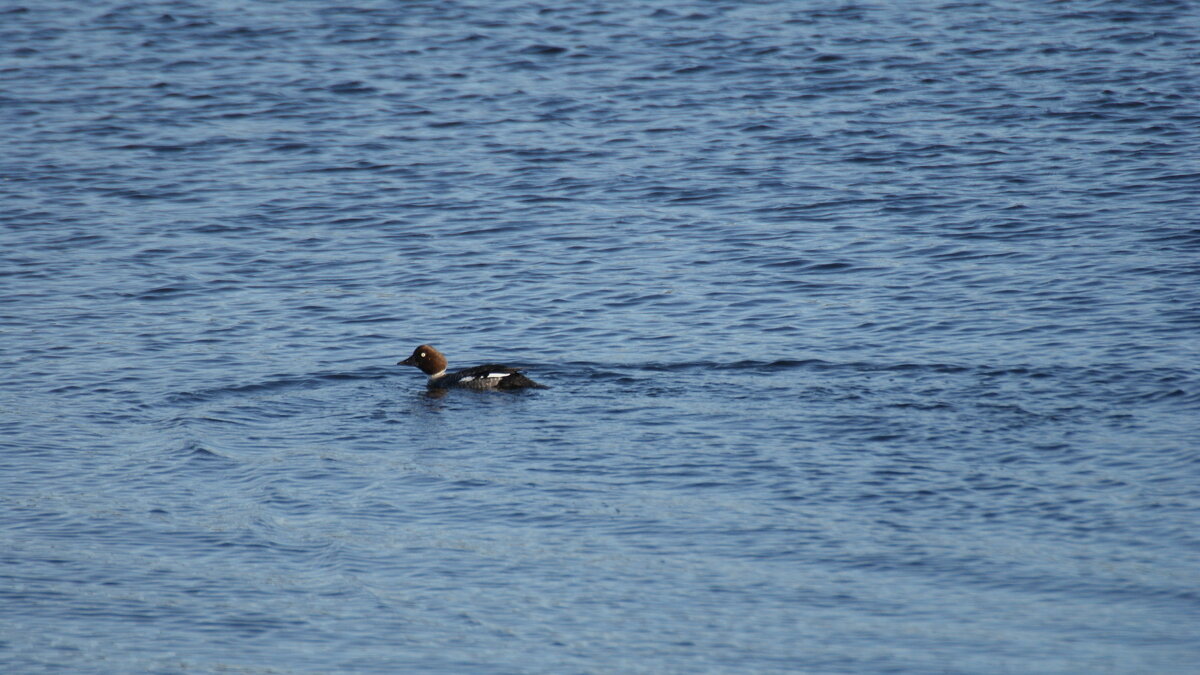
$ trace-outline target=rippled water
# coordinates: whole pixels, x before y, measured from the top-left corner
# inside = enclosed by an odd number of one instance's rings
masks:
[[[1200,414],[1200,168],[1200,14],[1192,2],[491,2],[117,2],[0,4],[0,411],[0,664],[10,673],[606,672],[1193,673],[1200,659]],[[426,396],[420,372],[392,365],[423,341],[439,346],[455,365],[512,362],[553,389],[527,393]]]

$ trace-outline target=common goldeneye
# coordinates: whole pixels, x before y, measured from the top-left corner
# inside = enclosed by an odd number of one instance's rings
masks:
[[[446,372],[447,361],[444,355],[430,345],[421,345],[414,350],[411,356],[397,364],[417,367],[429,376],[428,387],[437,389],[451,387],[462,387],[472,389],[493,389],[506,390],[532,388],[548,388],[529,379],[518,369],[502,365],[491,364],[478,366],[449,373]]]

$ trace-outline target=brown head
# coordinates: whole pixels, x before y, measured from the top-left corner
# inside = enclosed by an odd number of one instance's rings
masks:
[[[424,344],[416,348],[410,357],[396,364],[401,365],[415,366],[431,377],[439,375],[445,371],[447,364],[445,356],[430,345]]]

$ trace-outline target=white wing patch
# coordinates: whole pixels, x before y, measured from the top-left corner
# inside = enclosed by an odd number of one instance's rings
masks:
[[[453,383],[461,386],[488,388],[487,387],[497,386],[500,381],[514,373],[506,372],[491,372],[487,374],[464,376]]]

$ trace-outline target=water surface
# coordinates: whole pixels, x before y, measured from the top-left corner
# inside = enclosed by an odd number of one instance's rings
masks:
[[[0,412],[0,663],[11,673],[699,673],[1190,673],[1198,661],[1200,538],[1199,213],[1200,16],[1190,2],[582,2],[166,2],[10,3],[0,10]],[[426,395],[419,371],[392,365],[426,341],[459,365],[513,363],[553,389],[519,394]]]

